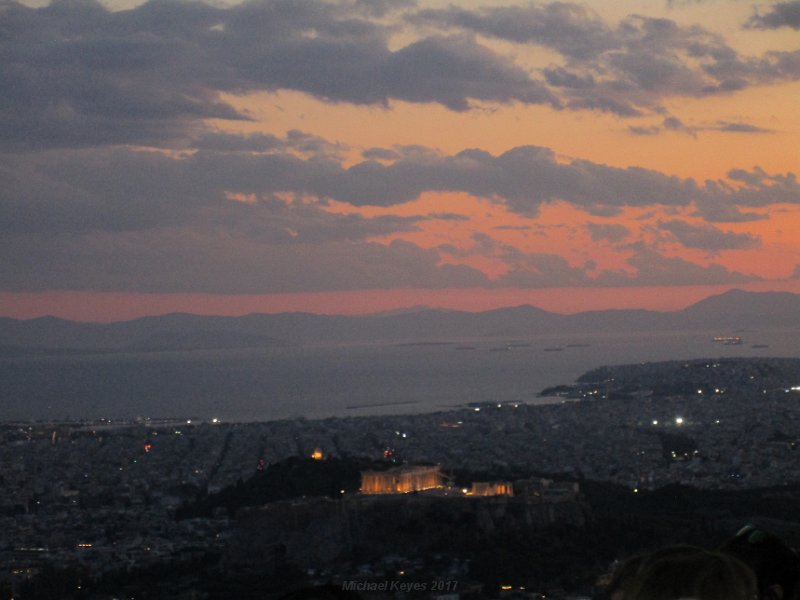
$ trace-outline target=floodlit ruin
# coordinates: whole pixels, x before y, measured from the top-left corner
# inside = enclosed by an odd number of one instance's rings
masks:
[[[438,465],[428,466],[397,467],[384,471],[365,471],[361,473],[361,494],[387,494],[408,493],[444,487],[444,477]]]

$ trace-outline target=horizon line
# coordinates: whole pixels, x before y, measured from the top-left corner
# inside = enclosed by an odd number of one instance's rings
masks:
[[[0,317],[20,321],[28,321],[50,318],[85,324],[103,324],[124,322],[147,318],[156,318],[171,315],[183,315],[203,317],[242,317],[260,315],[303,314],[336,317],[364,317],[387,316],[427,311],[441,311],[479,314],[499,310],[529,307],[552,314],[567,316],[588,313],[619,311],[641,311],[665,313],[678,312],[710,298],[733,292],[760,294],[779,293],[800,294],[787,289],[744,289],[752,286],[701,286],[707,288],[705,293],[688,294],[685,301],[662,307],[646,306],[646,302],[607,306],[588,307],[571,310],[554,310],[551,302],[513,302],[471,307],[452,302],[448,305],[444,299],[441,304],[417,303],[399,304],[371,310],[338,310],[335,301],[326,311],[324,304],[315,310],[308,307],[291,308],[279,302],[272,311],[266,306],[251,310],[253,303],[263,303],[266,295],[174,294],[133,294],[114,292],[58,292],[46,294],[62,300],[58,304],[67,310],[36,313],[36,306],[27,305],[35,314],[24,315],[4,310],[9,307],[8,296],[33,296],[38,294],[12,294],[0,291]],[[71,317],[68,304],[87,301],[90,297],[104,305],[105,310],[98,311],[94,320]],[[597,292],[598,290],[587,288],[557,288],[559,294]],[[366,292],[325,293],[324,295],[365,295],[376,292],[371,290]],[[157,305],[166,298],[173,301],[162,310],[158,310]],[[416,294],[425,293],[448,292],[448,290],[414,290]],[[606,292],[616,293],[617,288],[606,288]],[[556,290],[535,290],[540,294]],[[303,296],[320,296],[324,294],[299,294]],[[455,290],[463,295],[471,290]],[[491,295],[494,290],[484,290]],[[120,313],[114,318],[114,312]],[[268,295],[273,300],[275,295]]]

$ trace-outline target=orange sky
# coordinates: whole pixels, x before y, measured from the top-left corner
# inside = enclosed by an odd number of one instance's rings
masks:
[[[426,1],[383,14],[368,14],[347,1],[330,0],[316,13],[226,2],[203,24],[188,19],[178,38],[186,50],[158,57],[172,76],[98,60],[89,44],[75,48],[77,81],[85,90],[79,99],[36,52],[40,9],[15,22],[15,53],[32,64],[0,122],[18,124],[7,131],[6,166],[0,172],[5,208],[0,214],[0,315],[23,318],[50,314],[87,321],[104,321],[175,311],[228,314],[301,310],[331,313],[372,312],[419,304],[474,310],[527,303],[562,312],[633,306],[669,311],[729,288],[800,291],[800,189],[795,178],[800,144],[800,37],[790,21],[781,22],[778,3],[663,2],[501,3]],[[147,26],[146,3],[109,1],[105,5],[133,28]],[[81,34],[101,48],[121,42],[98,21]],[[51,97],[24,97],[40,78],[50,80]],[[133,30],[136,45],[169,32]],[[163,45],[143,48],[141,56],[166,51]],[[48,29],[56,49],[61,29]],[[65,29],[63,45],[79,39]],[[275,22],[282,35],[263,33]],[[175,6],[176,24],[187,6]],[[95,65],[80,80],[83,65]]]

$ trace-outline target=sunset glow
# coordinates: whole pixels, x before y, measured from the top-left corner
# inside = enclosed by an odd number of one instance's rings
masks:
[[[1,7],[4,97],[0,104],[0,225],[0,315],[21,318],[53,315],[85,321],[108,321],[177,311],[216,314],[293,311],[354,314],[420,305],[475,310],[528,303],[559,312],[638,307],[669,311],[730,288],[800,291],[800,185],[797,180],[800,139],[800,23],[792,19],[799,2],[647,1],[552,3],[508,0],[504,3],[352,0],[144,3],[6,3]]]

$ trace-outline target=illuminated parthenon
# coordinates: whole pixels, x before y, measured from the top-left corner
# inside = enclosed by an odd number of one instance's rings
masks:
[[[361,473],[361,494],[385,494],[406,493],[444,487],[444,477],[438,465],[431,466],[397,467],[384,471],[365,471]]]

